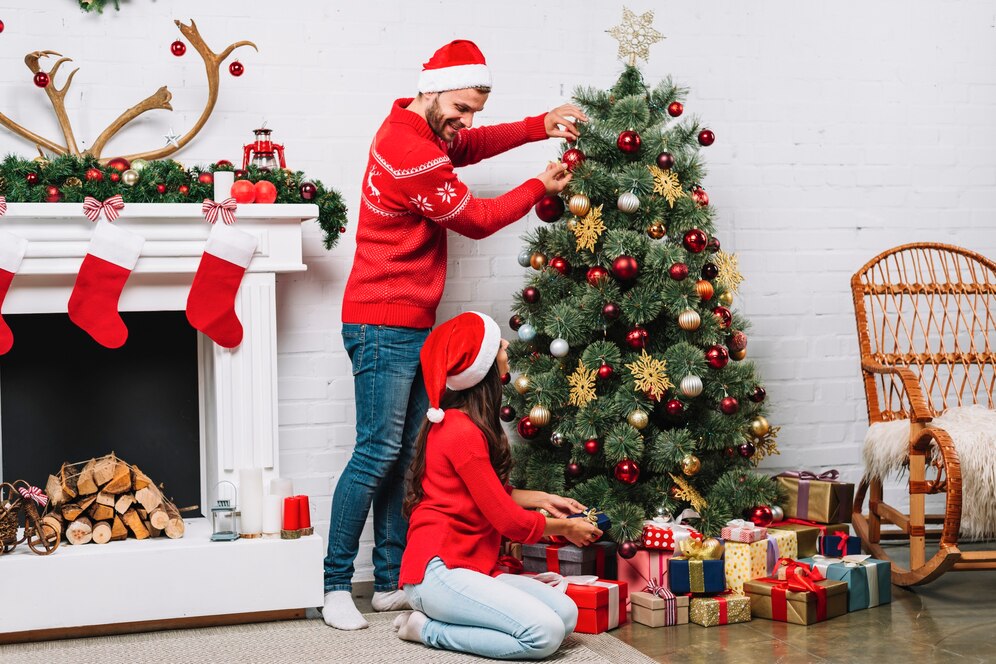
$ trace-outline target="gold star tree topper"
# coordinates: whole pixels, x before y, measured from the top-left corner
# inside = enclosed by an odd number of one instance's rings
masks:
[[[639,16],[624,6],[622,23],[606,31],[619,42],[618,58],[623,59],[628,58],[629,66],[635,66],[637,56],[647,62],[649,58],[649,46],[664,39],[662,34],[655,30],[652,26],[654,11],[648,11]]]
[[[667,366],[665,360],[659,360],[647,354],[646,350],[642,350],[641,355],[635,362],[626,365],[635,380],[635,390],[648,393],[655,398],[662,397],[668,388],[674,387],[666,373]]]
[[[606,227],[602,219],[602,204],[591,209],[588,214],[575,225],[573,229],[576,236],[576,243],[578,251],[583,248],[593,252],[596,244]]]
[[[583,409],[590,402],[596,399],[595,382],[596,370],[586,368],[583,362],[579,362],[577,369],[572,375],[568,377],[568,381],[571,386],[569,403]]]

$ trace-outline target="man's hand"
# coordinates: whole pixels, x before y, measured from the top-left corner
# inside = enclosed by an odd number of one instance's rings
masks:
[[[550,195],[557,195],[563,191],[572,178],[572,174],[568,172],[565,164],[558,162],[551,162],[543,173],[536,176],[543,183],[546,188],[546,193]]]
[[[588,121],[587,117],[581,109],[572,104],[565,104],[550,111],[544,118],[544,123],[548,137],[556,137],[563,138],[570,142],[577,140],[579,133],[575,122],[582,121]]]
[[[559,518],[566,518],[572,514],[584,511],[586,508],[576,500],[552,494],[546,494],[546,496],[538,501],[537,507],[542,508],[552,516]]]

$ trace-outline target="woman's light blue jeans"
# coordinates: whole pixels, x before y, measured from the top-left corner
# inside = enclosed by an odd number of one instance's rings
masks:
[[[397,590],[401,559],[406,541],[408,523],[401,513],[406,490],[405,476],[412,459],[415,439],[428,407],[418,355],[430,330],[359,324],[343,324],[342,334],[345,347],[351,361],[354,380],[356,411],[356,439],[354,451],[339,479],[333,496],[327,554],[324,564],[325,591],[351,590],[355,558],[358,552],[360,537],[372,504],[374,533],[374,591],[383,592]]]
[[[542,659],[557,651],[564,639],[576,626],[578,610],[574,602],[563,592],[531,578],[507,574],[492,577],[469,569],[448,569],[437,556],[427,566],[422,584],[405,584],[404,589],[413,608],[426,614],[428,618],[421,634],[422,641],[431,647],[465,652],[497,659]]]

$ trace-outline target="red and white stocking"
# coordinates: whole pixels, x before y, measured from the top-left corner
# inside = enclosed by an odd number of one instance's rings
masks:
[[[14,276],[21,264],[28,245],[28,241],[7,231],[0,230],[0,310]],[[13,344],[13,336],[6,322],[0,316],[0,355],[6,354],[11,348]]]
[[[239,230],[226,223],[215,223],[210,233],[187,300],[186,312],[188,320],[193,327],[206,335],[219,345],[226,348],[235,348],[242,342],[243,328],[235,312],[235,299],[243,277],[259,241],[255,235]]]
[[[122,346],[127,341],[128,331],[118,312],[118,302],[124,286],[138,260],[145,241],[143,236],[115,226],[103,219],[96,222],[91,240],[76,280],[68,305],[70,319],[103,346],[114,349]]]

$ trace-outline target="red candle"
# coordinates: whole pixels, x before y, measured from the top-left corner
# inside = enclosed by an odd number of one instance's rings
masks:
[[[298,500],[299,516],[299,528],[303,529],[311,527],[309,499],[307,495],[299,495],[294,497],[297,502]]]
[[[284,501],[283,530],[298,530],[300,527],[300,513],[298,503],[295,497],[286,497]]]

